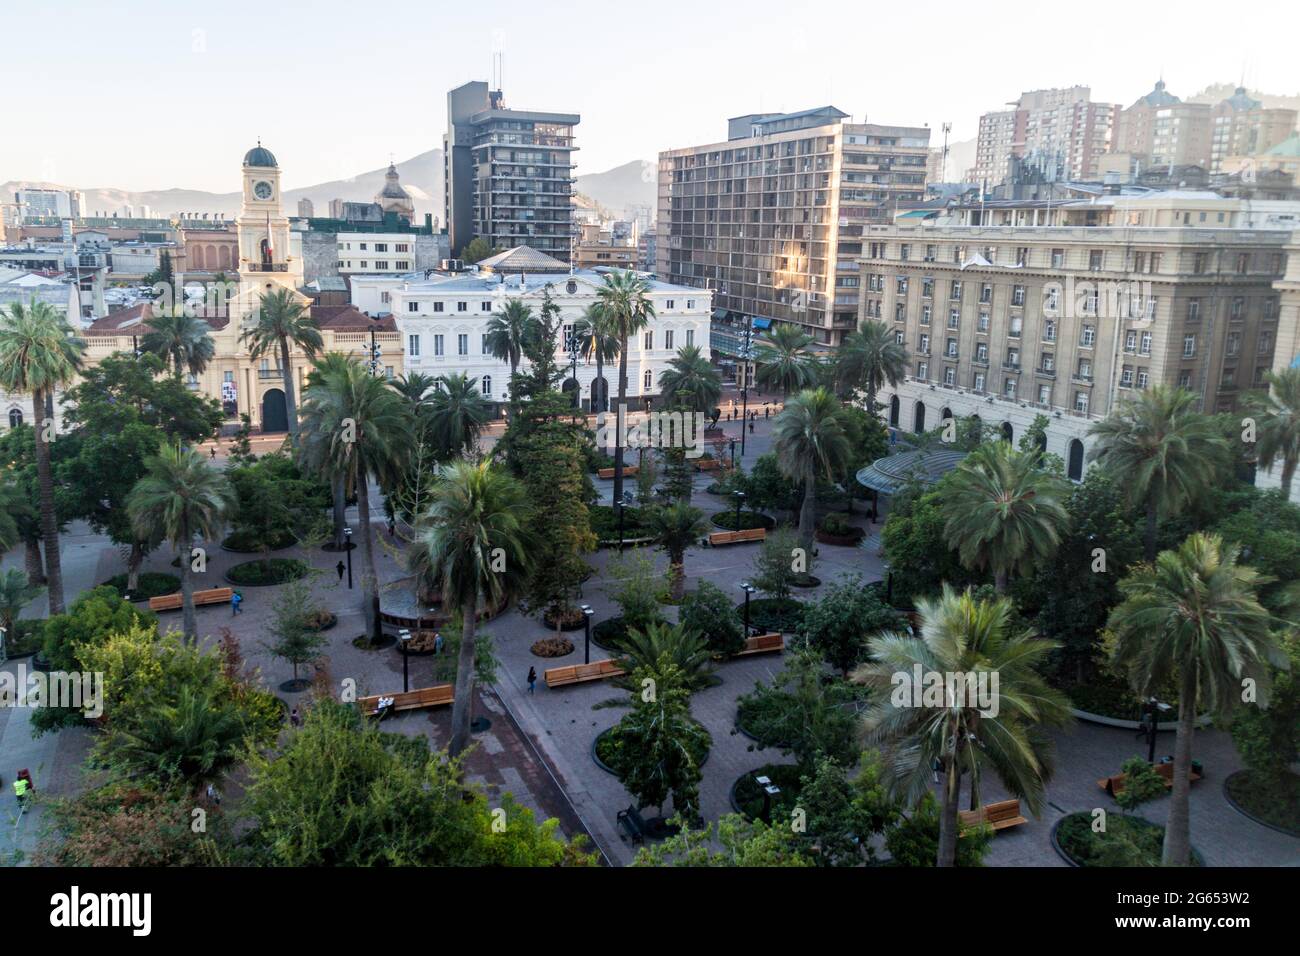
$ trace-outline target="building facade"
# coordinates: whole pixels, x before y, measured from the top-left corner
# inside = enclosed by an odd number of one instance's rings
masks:
[[[1162,79],[1157,82],[1151,92],[1139,98],[1130,106],[1117,112],[1112,152],[1128,155],[1143,168],[1153,166],[1200,166],[1209,169],[1212,111],[1208,104],[1185,102],[1168,92]]]
[[[1238,87],[1232,96],[1225,99],[1213,108],[1210,160],[1210,173],[1224,172],[1225,165],[1230,157],[1247,157],[1263,153],[1287,139],[1297,130],[1297,110],[1264,107],[1262,102],[1251,97],[1244,87]]]
[[[797,113],[752,115],[730,119],[728,141],[662,152],[659,159],[656,273],[667,282],[710,290],[717,310],[800,325],[821,344],[836,344],[856,326],[859,302],[857,265],[865,229],[891,221],[897,202],[923,199],[930,130],[924,128],[847,123],[847,115],[831,106]]]
[[[1117,108],[1115,104],[1092,102],[1088,86],[1023,92],[1011,109],[983,114],[980,119],[976,151],[976,164],[967,176],[973,181],[991,186],[1001,184],[1011,175],[1013,159],[1037,168],[1046,180],[1086,180],[1097,178],[1099,157],[1109,151]]]

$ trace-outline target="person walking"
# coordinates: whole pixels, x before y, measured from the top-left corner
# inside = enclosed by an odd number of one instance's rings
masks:
[[[234,591],[231,598],[232,613],[232,617],[239,615],[242,611],[241,607],[243,599],[241,593],[238,591]]]
[[[300,727],[302,723],[302,719],[297,706],[294,706],[291,711],[290,716],[290,722],[292,727]]]
[[[531,665],[527,676],[528,688],[528,693],[532,695],[535,691],[537,676],[535,668]]]
[[[444,646],[444,639],[440,631],[435,631],[434,646],[434,654],[441,654]]]
[[[13,787],[20,812],[25,810],[28,794],[31,789],[29,779],[20,774],[13,782]]]

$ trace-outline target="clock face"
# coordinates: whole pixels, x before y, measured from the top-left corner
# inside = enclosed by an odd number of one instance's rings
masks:
[[[256,198],[260,200],[268,200],[271,198],[273,191],[271,184],[265,181],[259,181],[254,186],[253,192]]]

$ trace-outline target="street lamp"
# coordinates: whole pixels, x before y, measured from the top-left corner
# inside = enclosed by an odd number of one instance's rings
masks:
[[[350,526],[344,528],[343,531],[345,538],[345,546],[347,561],[347,571],[348,587],[350,591],[353,587],[352,564],[352,543],[351,541],[353,530]]]
[[[730,441],[730,449],[731,465],[733,470],[737,467],[736,459],[736,449],[737,439],[733,437]]]
[[[739,585],[745,594],[745,598],[743,615],[744,635],[747,640],[750,635],[750,602],[751,596],[758,589],[748,582],[743,582]]]
[[[741,437],[741,457],[745,455],[745,437],[747,416],[747,396],[749,380],[749,364],[752,354],[753,320],[750,319],[744,331],[741,352],[742,402]]]
[[[590,664],[591,621],[594,614],[594,609],[588,605],[584,604],[579,607],[584,616],[585,637],[584,650],[584,664]]]
[[[409,629],[403,629],[399,631],[399,639],[402,650],[403,660],[403,683],[404,693],[409,692],[409,665],[408,644],[412,636]]]
[[[888,560],[882,560],[881,564],[885,573],[886,593],[887,603],[892,606],[892,571]]]
[[[741,515],[741,507],[746,494],[742,491],[738,490],[734,492],[736,503],[736,514],[735,531],[740,531]]]

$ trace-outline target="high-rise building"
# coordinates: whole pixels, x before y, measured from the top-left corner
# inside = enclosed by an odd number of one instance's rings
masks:
[[[1159,383],[1191,389],[1206,412],[1232,411],[1241,392],[1259,386],[1271,366],[1279,336],[1279,296],[1272,284],[1283,275],[1288,230],[1243,228],[1243,202],[1209,192],[1175,191],[1110,194],[1066,201],[1012,200],[969,203],[921,224],[875,227],[864,237],[862,317],[888,323],[910,356],[907,379],[879,392],[893,426],[916,433],[938,427],[944,418],[976,416],[1016,441],[1040,414],[1048,417],[1047,450],[1064,458],[1070,478],[1081,479],[1091,424],[1137,391]]]
[[[1279,294],[1277,340],[1274,347],[1272,371],[1279,373],[1290,368],[1300,368],[1300,232],[1294,232],[1288,247],[1286,273],[1273,285]],[[1275,488],[1281,485],[1282,469],[1281,463],[1275,463],[1270,470],[1260,470],[1255,481],[1259,487]],[[1300,504],[1300,474],[1292,479],[1291,500]]]
[[[799,324],[822,345],[836,345],[857,323],[859,282],[855,262],[862,249],[862,235],[869,225],[891,222],[898,203],[924,199],[930,129],[845,122],[849,115],[829,106],[797,113],[748,115],[729,120],[728,141],[662,152],[659,158],[656,272],[666,281],[713,290],[715,308],[755,318],[761,328],[775,321]]]
[[[506,249],[525,245],[568,263],[573,237],[573,128],[581,121],[578,114],[506,109],[503,93],[484,82],[470,82],[448,93],[448,128],[444,138],[445,204],[451,249],[457,256],[473,238],[482,237],[491,248]]]
[[[1160,79],[1150,93],[1138,98],[1131,106],[1118,111],[1112,145],[1112,152],[1127,154],[1142,167],[1194,165],[1209,169],[1210,155],[1211,108],[1208,104],[1184,102],[1178,97],[1168,92],[1164,82]]]
[[[20,208],[22,217],[40,218],[77,219],[81,218],[84,205],[84,196],[80,191],[38,187],[17,189],[15,200]]]
[[[1263,153],[1287,139],[1296,131],[1297,111],[1283,108],[1264,108],[1262,102],[1251,97],[1244,87],[1238,87],[1232,96],[1225,99],[1214,107],[1210,159],[1210,169],[1213,174],[1224,171],[1225,161],[1230,157],[1248,157]]]
[[[1091,102],[1089,87],[1077,86],[1071,88],[1028,91],[1011,104],[1013,109],[987,113],[980,117],[976,163],[970,174],[974,181],[993,186],[1004,182],[1011,172],[1013,159],[1019,159],[1022,165],[1036,168],[1046,180],[1089,180],[1098,176],[1098,157],[1109,150],[1117,107],[1113,104]]]

